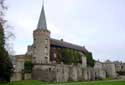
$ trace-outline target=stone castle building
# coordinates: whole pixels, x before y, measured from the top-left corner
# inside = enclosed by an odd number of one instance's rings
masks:
[[[42,6],[42,9],[38,23],[38,24],[37,28],[33,31],[33,44],[29,46],[28,47],[27,53],[24,55],[16,55],[16,62],[15,73],[12,79],[13,80],[22,80],[22,71],[24,68],[24,62],[27,61],[32,61],[33,65],[32,72],[31,74],[24,74],[25,79],[33,79],[45,81],[65,82],[70,81],[77,81],[88,80],[105,79],[106,77],[110,77],[115,78],[116,76],[116,71],[115,64],[107,62],[108,63],[96,62],[94,67],[87,67],[87,60],[85,54],[85,53],[89,52],[85,47],[76,45],[68,42],[63,41],[63,39],[59,40],[51,38],[50,34],[52,33],[47,29],[46,17],[45,16],[44,6]],[[61,60],[59,63],[58,59],[59,57],[58,55],[59,51],[57,50],[65,48],[66,48],[74,50],[78,52],[81,56],[80,61],[77,62],[80,63],[76,65],[72,64],[68,65],[64,64]]]

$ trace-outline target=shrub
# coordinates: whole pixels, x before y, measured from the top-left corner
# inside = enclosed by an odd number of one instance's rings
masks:
[[[33,65],[31,61],[25,61],[24,66],[24,72],[27,73],[31,73],[32,71],[32,69]]]

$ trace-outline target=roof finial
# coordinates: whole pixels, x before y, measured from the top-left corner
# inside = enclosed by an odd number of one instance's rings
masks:
[[[42,6],[44,6],[44,0],[42,0]]]

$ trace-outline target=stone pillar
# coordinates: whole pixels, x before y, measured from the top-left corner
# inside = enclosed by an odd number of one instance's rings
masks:
[[[84,80],[88,80],[87,68],[84,68],[83,71],[83,78]]]
[[[77,69],[76,66],[72,66],[70,69],[70,80],[73,81],[77,81],[78,77],[77,73]]]
[[[87,60],[85,55],[83,53],[82,60],[82,67],[85,68],[87,67]]]

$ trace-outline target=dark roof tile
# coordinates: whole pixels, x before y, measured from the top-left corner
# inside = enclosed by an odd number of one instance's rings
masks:
[[[80,51],[84,52],[88,52],[88,50],[84,47],[70,43],[64,41],[51,38],[50,40],[50,44],[56,46],[67,48],[69,48]]]

